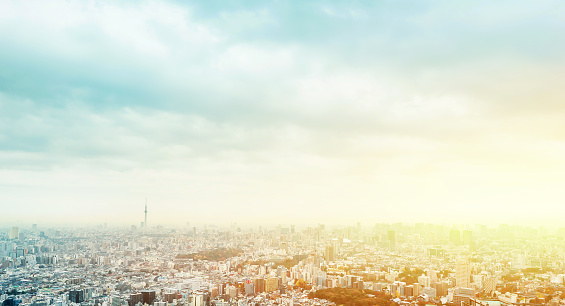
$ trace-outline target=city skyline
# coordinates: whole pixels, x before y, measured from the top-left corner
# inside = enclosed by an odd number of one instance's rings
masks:
[[[283,226],[251,228],[189,227],[175,229],[154,226],[147,229],[106,227],[45,228],[34,225],[31,230],[12,227],[9,232],[0,231],[0,301],[5,306],[215,306],[284,305],[328,306],[337,305],[353,306],[364,305],[394,306],[471,305],[480,306],[503,305],[544,305],[557,306],[565,304],[563,264],[564,228],[556,232],[545,230],[503,225],[494,230],[484,226],[461,230],[440,225],[419,223],[414,225],[396,224],[378,224],[368,229],[360,224],[343,228],[321,225],[305,228]]]
[[[516,0],[457,2],[438,1],[234,0],[230,1],[124,0],[0,0],[0,306],[521,306],[530,305],[565,306],[565,131],[565,39],[565,2]]]
[[[560,38],[564,24],[565,3],[516,1],[458,3],[388,2],[355,3],[318,1],[308,2],[253,1],[227,4],[165,1],[118,2],[96,1],[0,1],[0,223],[5,224],[139,224],[144,221],[141,211],[145,198],[149,198],[149,224],[183,224],[209,218],[215,223],[268,224],[289,220],[293,224],[373,224],[378,222],[500,224],[559,227],[565,210],[565,140],[565,112],[563,80],[565,46]]]

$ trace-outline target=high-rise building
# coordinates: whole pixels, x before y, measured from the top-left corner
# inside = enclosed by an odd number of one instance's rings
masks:
[[[413,286],[413,295],[416,296],[420,295],[422,288],[421,284],[417,283],[415,283],[411,286]]]
[[[265,279],[261,278],[258,278],[254,280],[254,285],[255,293],[260,293],[265,292]]]
[[[418,277],[418,283],[422,285],[424,287],[430,287],[431,281],[430,282],[430,277],[422,275]]]
[[[12,227],[9,233],[9,239],[11,240],[18,239],[19,237],[19,228],[17,227]]]
[[[461,238],[460,231],[457,229],[451,229],[450,232],[450,242],[451,242],[456,245],[459,245],[461,242]]]
[[[468,288],[455,288],[453,292],[453,304],[456,305],[471,305],[471,300],[474,296],[474,289]]]
[[[468,230],[464,230],[462,234],[463,238],[463,243],[466,245],[472,245],[473,241],[473,235],[472,231]]]
[[[448,294],[448,289],[449,285],[447,282],[443,281],[439,282],[436,282],[432,283],[431,287],[436,289],[436,294],[438,297],[447,296]]]
[[[265,282],[265,290],[266,292],[270,292],[274,291],[278,289],[278,282],[279,284],[278,278],[272,277],[271,278],[267,278]]]
[[[193,305],[196,306],[203,306],[205,301],[204,300],[204,295],[200,293],[196,294],[193,293]],[[236,291],[237,293],[237,290]]]
[[[88,287],[83,289],[84,293],[84,299],[87,300],[92,299],[94,297],[95,289],[92,287]]]
[[[436,289],[429,287],[424,287],[421,292],[426,295],[430,297],[431,298],[435,298],[436,296]]]
[[[491,296],[489,295],[493,295],[496,289],[496,285],[497,281],[496,278],[492,277],[487,277],[483,283],[483,289],[485,294]]]
[[[246,296],[247,295],[251,295],[255,294],[255,292],[254,285],[250,279],[246,279],[244,287]]]
[[[164,298],[163,298],[165,302],[170,303],[174,303],[172,302],[176,299],[176,295],[177,296],[175,292],[170,292],[168,293],[164,293]]]
[[[394,249],[396,244],[396,236],[395,231],[391,230],[389,230],[388,233],[389,247],[392,249]]]
[[[82,303],[85,299],[84,290],[82,289],[78,290],[69,290],[69,299],[71,302],[78,303]]]
[[[325,256],[326,261],[334,261],[336,260],[335,253],[335,249],[333,245],[329,246],[326,246],[325,252]]]
[[[392,283],[394,284],[390,284],[390,293],[391,293],[393,297],[398,297],[400,294],[398,286],[398,283]]]
[[[437,271],[435,270],[431,270],[431,269],[426,271],[427,275],[430,279],[430,282],[437,282],[438,280]]]
[[[457,263],[456,270],[456,286],[462,288],[468,288],[470,287],[470,283],[471,267],[467,262],[461,261]]]
[[[414,287],[413,285],[409,285],[404,287],[404,296],[408,297],[413,296],[414,296]]]
[[[377,291],[382,291],[383,287],[383,284],[381,283],[373,283],[373,287],[372,290]]]
[[[147,304],[152,305],[155,299],[156,295],[156,291],[154,290],[143,290],[141,292],[143,299],[143,304]]]
[[[4,300],[1,305],[4,306],[18,306],[21,302],[21,300],[11,297]]]

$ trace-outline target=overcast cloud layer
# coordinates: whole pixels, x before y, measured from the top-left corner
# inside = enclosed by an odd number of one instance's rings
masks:
[[[17,224],[40,223],[107,223],[139,224],[146,196],[149,200],[149,221],[154,224],[215,223],[270,223],[433,222],[557,224],[565,210],[565,40],[565,5],[558,1],[474,1],[469,3],[429,1],[202,1],[198,3],[151,1],[0,1],[0,222]]]

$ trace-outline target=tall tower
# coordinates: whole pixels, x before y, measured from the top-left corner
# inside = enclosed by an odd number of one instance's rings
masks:
[[[456,286],[458,287],[465,288],[469,288],[470,286],[471,266],[465,261],[460,261],[457,263],[456,270]]]
[[[145,216],[144,227],[146,230],[147,226],[147,199],[146,197],[145,210]]]
[[[19,228],[17,227],[12,227],[9,233],[9,238],[10,240],[19,239]]]

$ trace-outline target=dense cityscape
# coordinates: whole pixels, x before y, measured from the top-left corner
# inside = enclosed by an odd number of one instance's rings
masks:
[[[0,300],[3,306],[58,306],[77,305],[128,306],[151,305],[155,306],[300,305],[564,305],[565,301],[564,231],[501,224],[497,227],[478,225],[453,226],[423,223],[338,226],[320,224],[309,227],[286,225],[253,228],[232,224],[228,227],[209,225],[169,228],[165,226],[147,226],[147,214],[140,226],[120,227],[44,228],[37,224],[4,229],[0,236]]]
[[[187,0],[0,0],[0,306],[511,306],[536,305],[565,306],[565,76],[565,1],[498,0],[486,1]]]

